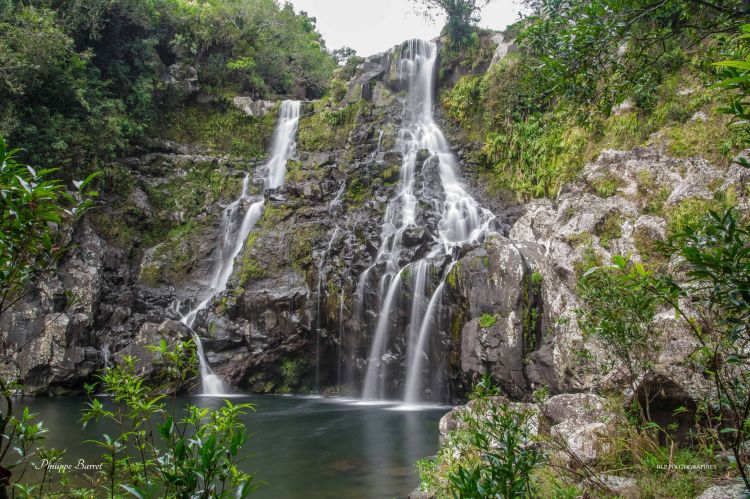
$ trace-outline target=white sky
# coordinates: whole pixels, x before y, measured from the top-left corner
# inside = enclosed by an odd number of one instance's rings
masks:
[[[367,56],[382,52],[406,39],[415,38],[431,39],[438,35],[444,23],[440,19],[433,24],[415,11],[412,0],[290,0],[296,11],[304,10],[311,16],[316,18],[318,31],[322,33],[329,49],[336,49],[345,45],[354,48],[360,56]],[[482,27],[500,30],[518,19],[519,7],[516,0],[494,0],[482,12]]]

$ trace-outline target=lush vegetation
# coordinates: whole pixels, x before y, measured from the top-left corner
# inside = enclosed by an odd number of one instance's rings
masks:
[[[54,270],[56,265],[69,247],[69,230],[91,205],[91,200],[97,193],[86,189],[95,175],[91,175],[85,179],[73,182],[73,191],[67,191],[65,185],[50,178],[55,171],[50,169],[38,170],[16,161],[17,149],[9,150],[0,136],[0,289],[0,316],[35,288],[44,277]]]
[[[486,6],[492,0],[412,0],[418,10],[428,19],[434,21],[438,14],[446,17],[446,23],[444,31],[450,44],[454,46],[461,46],[466,44],[471,38],[473,32],[473,28],[479,21],[482,8]]]
[[[724,129],[729,122],[716,111],[724,109],[741,123],[746,101],[711,85],[720,82],[732,90],[744,90],[748,49],[744,39],[734,36],[743,17],[743,3],[734,1],[720,3],[675,1],[655,2],[598,0],[594,2],[561,2],[554,0],[527,1],[532,15],[507,30],[506,36],[515,38],[516,50],[482,76],[466,76],[442,95],[449,118],[459,125],[469,140],[479,144],[475,160],[484,166],[489,182],[499,189],[510,190],[520,198],[556,195],[561,185],[577,176],[585,162],[606,148],[633,148],[657,136],[674,156],[700,155],[724,165],[749,141],[741,126]],[[707,120],[690,120],[699,110],[707,116]],[[718,67],[710,63],[723,60]]]
[[[325,93],[336,63],[315,28],[315,19],[295,12],[290,4],[280,5],[274,0],[233,0],[227,1],[147,0],[67,2],[41,0],[0,2],[0,135],[27,151],[29,162],[42,167],[56,167],[69,176],[98,169],[144,135],[166,106],[177,106],[198,89],[221,98],[241,93],[257,97],[284,95],[318,97]]]
[[[240,417],[253,409],[252,405],[227,403],[216,409],[198,407],[191,404],[181,407],[175,397],[192,383],[197,373],[196,351],[191,341],[179,342],[170,347],[163,340],[160,345],[151,347],[154,362],[160,367],[159,386],[148,386],[135,371],[140,359],[126,357],[121,364],[105,369],[99,376],[100,382],[86,387],[91,399],[82,409],[81,423],[84,427],[92,421],[106,419],[112,422],[118,432],[102,435],[101,439],[81,443],[102,448],[101,465],[93,468],[85,483],[73,480],[62,464],[66,451],[45,447],[44,442],[47,429],[26,408],[14,411],[13,392],[18,386],[3,386],[2,396],[5,403],[2,431],[4,436],[0,450],[6,466],[2,493],[7,497],[135,497],[140,499],[158,497],[240,498],[249,496],[257,487],[253,476],[237,468],[248,436]]]

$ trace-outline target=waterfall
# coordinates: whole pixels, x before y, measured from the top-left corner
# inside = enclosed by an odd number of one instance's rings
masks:
[[[391,282],[386,296],[380,311],[379,317],[368,359],[368,366],[363,388],[363,398],[368,399],[373,399],[382,398],[384,394],[384,387],[383,383],[378,383],[379,372],[381,358],[385,349],[388,330],[389,315],[394,302],[394,299],[401,286],[401,276],[398,272]],[[380,376],[381,381],[385,376]]]
[[[390,318],[395,297],[402,285],[400,262],[402,255],[402,238],[406,230],[416,225],[419,205],[415,192],[418,160],[425,159],[419,151],[427,150],[428,156],[422,164],[436,161],[444,199],[431,207],[438,216],[436,242],[429,253],[422,259],[412,263],[414,296],[411,302],[407,359],[407,374],[405,400],[416,402],[421,400],[422,378],[428,336],[435,326],[435,310],[444,286],[442,280],[430,297],[426,292],[427,271],[431,266],[431,261],[456,254],[455,248],[480,239],[494,217],[491,212],[479,206],[477,202],[463,187],[458,176],[458,161],[433,117],[433,106],[437,52],[436,43],[420,40],[410,40],[403,45],[398,70],[398,78],[407,84],[407,95],[405,99],[402,126],[398,134],[397,145],[403,157],[398,193],[388,201],[383,221],[380,247],[374,263],[363,273],[358,284],[359,299],[363,301],[364,290],[369,273],[379,264],[384,264],[385,272],[380,279],[380,296],[384,295],[370,349],[362,396],[368,399],[376,398],[385,392],[386,377],[382,365],[390,331]],[[443,280],[452,267],[451,263],[441,275]]]
[[[102,345],[100,353],[101,353],[102,360],[104,367],[105,368],[111,367],[110,366],[110,359],[111,355],[110,351],[110,347],[109,343],[105,343],[107,344]]]
[[[195,341],[198,356],[203,394],[216,396],[224,393],[224,387],[220,377],[213,372],[207,360],[201,339],[193,328],[198,312],[205,309],[218,294],[224,292],[234,269],[235,260],[241,251],[250,232],[262,214],[265,200],[264,193],[250,194],[249,188],[251,177],[249,173],[244,177],[240,196],[224,209],[217,243],[218,259],[211,278],[211,285],[204,298],[197,306],[182,316],[181,321],[191,329]],[[276,188],[282,185],[286,172],[286,162],[294,153],[295,138],[300,115],[301,102],[297,101],[283,101],[281,107],[278,121],[274,134],[270,157],[263,170],[263,190]],[[238,227],[237,223],[241,210],[247,206],[246,210],[242,216]],[[179,314],[179,302],[177,302],[177,310]]]
[[[337,382],[340,386],[342,383],[343,346],[344,328],[344,316],[345,306],[344,285],[342,284],[339,299],[339,312],[338,319],[339,323],[338,342],[338,351],[337,374]]]
[[[336,223],[331,237],[320,259],[318,267],[318,272],[316,306],[316,347],[315,354],[316,358],[315,379],[315,391],[320,392],[320,346],[322,322],[321,305],[321,300],[323,296],[324,272],[324,268],[333,245],[340,230],[339,224]],[[345,189],[345,182],[342,183],[334,198],[329,205],[329,213],[335,218],[342,208],[342,199]]]

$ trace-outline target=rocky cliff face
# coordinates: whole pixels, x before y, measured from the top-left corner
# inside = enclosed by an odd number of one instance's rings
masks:
[[[362,62],[339,99],[304,103],[295,157],[289,162],[284,186],[268,192],[264,213],[245,243],[226,291],[198,314],[194,330],[203,338],[208,363],[233,387],[260,392],[316,389],[356,393],[362,383],[373,328],[384,296],[377,279],[359,279],[376,260],[386,203],[396,194],[402,159],[396,144],[403,116],[404,83],[397,75],[402,46]],[[747,206],[747,172],[737,167],[717,168],[700,159],[675,159],[665,156],[656,141],[650,147],[628,151],[605,151],[552,200],[539,200],[522,205],[510,204],[486,193],[471,162],[462,162],[464,185],[496,217],[481,242],[461,247],[446,278],[427,349],[433,368],[425,372],[427,393],[436,400],[457,401],[476,373],[492,372],[511,397],[521,398],[538,386],[548,386],[556,393],[619,385],[618,371],[601,345],[583,337],[575,322],[577,272],[583,260],[608,261],[612,255],[631,253],[635,259],[653,258],[653,241],[665,238],[668,222],[653,210],[656,204],[677,210],[730,193]],[[59,393],[76,389],[98,369],[126,354],[150,355],[141,347],[160,338],[176,339],[190,334],[179,321],[174,305],[194,303],[216,263],[218,230],[223,206],[236,197],[245,171],[254,171],[257,182],[263,159],[217,156],[194,146],[155,140],[132,157],[113,165],[111,178],[123,187],[75,230],[76,248],[39,290],[16,307],[0,326],[16,369],[5,374],[21,379],[28,393]],[[667,315],[663,317],[666,345],[653,379],[643,381],[663,387],[664,397],[690,399],[703,384],[680,367],[693,345]],[[414,291],[407,285],[389,320],[393,326],[382,358],[394,393],[403,389],[408,336],[406,313]],[[436,220],[427,211],[404,233],[402,262],[420,259],[434,243]],[[433,162],[418,158],[415,193],[425,205],[442,198]],[[460,160],[474,147],[450,132],[448,137]],[[427,283],[434,290],[450,262],[447,258]],[[255,105],[243,100],[240,104],[256,114],[268,111],[269,104]]]

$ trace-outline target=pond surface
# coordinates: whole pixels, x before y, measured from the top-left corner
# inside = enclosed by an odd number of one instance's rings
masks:
[[[266,395],[234,397],[232,403],[249,402],[255,405],[257,411],[245,417],[244,421],[251,436],[246,446],[250,455],[242,465],[243,469],[255,473],[257,479],[266,483],[251,498],[381,498],[404,497],[418,485],[418,479],[414,465],[416,460],[434,454],[438,447],[438,421],[448,408],[435,407],[407,412],[394,405],[368,405],[345,399]],[[94,445],[80,442],[114,430],[106,422],[92,423],[83,431],[78,421],[85,399],[81,397],[29,398],[16,401],[19,406],[26,405],[43,420],[49,431],[46,446],[68,450],[64,462],[73,465],[82,458],[88,463],[98,463],[100,452]],[[189,401],[202,406],[217,406],[223,403],[222,399],[206,398],[178,399],[181,405]]]

